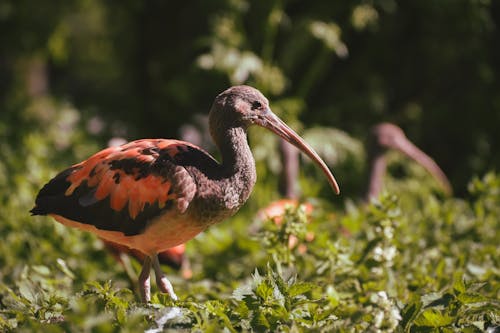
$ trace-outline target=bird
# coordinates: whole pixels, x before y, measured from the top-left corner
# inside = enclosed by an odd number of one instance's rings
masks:
[[[109,147],[62,171],[43,186],[36,197],[32,215],[48,215],[64,225],[91,232],[104,239],[140,251],[145,257],[138,280],[141,300],[148,304],[151,300],[150,273],[153,268],[159,290],[170,295],[173,300],[178,299],[170,282],[162,271],[157,253],[184,243],[209,227],[230,217],[247,201],[256,182],[256,171],[255,162],[248,143],[247,132],[249,127],[255,125],[265,128],[294,145],[314,161],[323,172],[335,193],[339,194],[340,190],[336,179],[325,163],[305,141],[272,112],[267,99],[258,89],[245,85],[231,87],[216,96],[209,113],[209,128],[212,139],[219,150],[221,158],[219,162],[202,149],[188,142],[172,139],[142,139],[130,142],[117,147]]]
[[[367,167],[369,171],[362,179],[362,184],[365,191],[358,195],[364,205],[378,197],[382,191],[384,178],[387,168],[387,151],[392,150],[400,152],[424,168],[434,179],[446,196],[453,195],[453,188],[445,173],[433,159],[409,140],[402,128],[392,122],[380,122],[366,129],[367,135],[364,147],[345,133],[336,129],[327,127],[318,127],[305,130],[302,135],[315,147],[320,156],[326,161],[327,165],[339,165],[339,160],[346,159],[346,157],[339,158],[340,155],[356,155],[358,151],[366,151]],[[281,142],[279,146],[282,159],[282,169],[280,175],[284,185],[280,190],[281,195],[296,201],[300,195],[297,185],[297,181],[299,173],[299,156],[295,148],[285,142]],[[343,154],[333,152],[335,149],[348,151]],[[355,163],[362,162],[358,159]]]
[[[434,160],[411,142],[400,127],[392,123],[383,122],[372,126],[368,132],[368,139],[366,144],[369,172],[366,179],[366,191],[362,198],[362,204],[365,205],[379,196],[383,188],[383,178],[386,171],[386,152],[391,149],[401,152],[423,167],[432,175],[446,195],[452,195],[453,189],[446,175]],[[300,194],[298,189],[299,163],[299,156],[298,151],[284,140],[280,140],[279,149],[282,162],[282,168],[280,172],[280,193],[282,198],[272,202],[260,210],[257,215],[258,222],[271,221],[278,225],[282,224],[287,209],[296,209],[302,204],[307,215],[312,215],[314,207],[311,203],[299,201]],[[288,243],[294,247],[297,243],[297,238],[291,237]],[[351,235],[348,230],[340,227],[339,231],[345,236]],[[308,233],[310,239],[314,238],[314,233]],[[302,249],[306,249],[303,244]]]
[[[190,266],[190,261],[186,254],[186,244],[183,243],[179,245],[165,250],[157,254],[160,264],[168,266],[175,270],[180,271],[183,278],[188,279],[192,277],[193,273]],[[208,129],[208,116],[196,114],[193,118],[191,123],[183,124],[179,129],[179,135],[181,140],[190,142],[199,146],[205,144],[204,148],[208,150],[206,146],[210,137]],[[115,258],[120,263],[131,278],[135,276],[130,263],[129,256],[140,262],[144,261],[145,255],[141,252],[123,245],[100,238],[105,250]],[[108,146],[120,145],[126,142],[123,138],[113,138],[108,142]]]
[[[402,129],[393,123],[383,122],[372,127],[369,133],[369,139],[367,145],[368,159],[368,163],[370,170],[366,184],[366,189],[363,201],[367,202],[378,197],[383,187],[383,177],[386,171],[386,152],[390,149],[394,149],[402,153],[412,159],[427,170],[436,180],[446,195],[451,195],[453,191],[450,183],[446,175],[433,159],[425,153],[409,140]]]

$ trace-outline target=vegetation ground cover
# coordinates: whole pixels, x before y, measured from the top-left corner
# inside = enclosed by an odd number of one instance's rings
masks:
[[[390,160],[404,170],[404,178],[387,177],[387,192],[367,206],[355,199],[332,199],[310,194],[305,197],[316,207],[310,216],[303,207],[287,210],[281,226],[269,221],[257,221],[256,214],[260,194],[266,190],[264,184],[258,185],[251,200],[239,214],[227,221],[210,229],[188,244],[188,254],[194,275],[192,279],[184,281],[175,270],[168,271],[180,300],[175,302],[163,294],[154,293],[152,305],[140,304],[135,289],[135,277],[128,274],[92,235],[68,228],[42,217],[31,217],[28,213],[37,189],[56,172],[57,167],[97,147],[75,121],[65,143],[56,150],[58,128],[70,122],[73,110],[62,107],[56,111],[58,122],[43,129],[16,133],[19,145],[2,143],[0,233],[3,238],[1,243],[0,326],[2,330],[21,332],[39,331],[48,332],[78,331],[87,332],[138,331],[157,332],[170,329],[184,329],[196,331],[323,331],[470,332],[493,331],[500,324],[498,235],[500,210],[500,177],[493,172],[471,179],[466,198],[445,197],[422,169],[393,154]],[[300,245],[292,248],[288,246],[290,234],[297,237]],[[139,271],[141,264],[131,261],[135,271]],[[314,175],[302,181],[316,182]],[[313,187],[309,191],[321,192],[320,188]],[[258,169],[267,167],[259,162]]]

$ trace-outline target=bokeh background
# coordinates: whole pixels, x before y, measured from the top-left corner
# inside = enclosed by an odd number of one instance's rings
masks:
[[[243,83],[256,86],[269,97],[276,112],[299,130],[318,126],[339,128],[357,140],[364,140],[370,127],[379,121],[391,121],[401,126],[412,140],[436,160],[448,175],[459,195],[466,191],[466,184],[474,174],[482,174],[500,165],[500,75],[500,3],[488,0],[398,1],[394,0],[298,1],[251,1],[237,0],[191,1],[132,0],[116,1],[78,0],[36,1],[22,0],[1,0],[0,6],[0,132],[2,155],[23,154],[24,145],[37,143],[22,139],[32,130],[48,131],[39,138],[57,136],[56,152],[41,152],[56,160],[72,149],[82,151],[78,156],[85,158],[92,149],[70,147],[88,138],[97,144],[93,149],[102,148],[111,137],[121,137],[128,140],[145,137],[180,137],[179,129],[186,124],[200,122],[196,115],[206,114],[215,95],[229,86]],[[340,170],[339,178],[357,192],[355,176]],[[80,130],[79,139],[66,139],[76,128]]]

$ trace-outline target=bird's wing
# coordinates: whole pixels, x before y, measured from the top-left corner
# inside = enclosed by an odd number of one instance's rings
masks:
[[[128,143],[118,147],[111,147],[97,153],[88,159],[61,172],[42,188],[36,199],[36,205],[31,212],[36,215],[54,214],[76,222],[92,225],[99,229],[122,232],[128,236],[139,234],[151,219],[170,209],[177,209],[180,214],[185,212],[194,196],[197,188],[195,181],[184,166],[186,161],[198,158],[204,159],[209,163],[216,163],[209,155],[196,146],[183,141],[160,139],[145,139]]]

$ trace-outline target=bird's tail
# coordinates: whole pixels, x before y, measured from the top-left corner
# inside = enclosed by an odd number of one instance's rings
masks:
[[[30,212],[32,216],[39,215],[46,215],[49,213],[46,210],[39,206],[34,206],[30,211]]]

